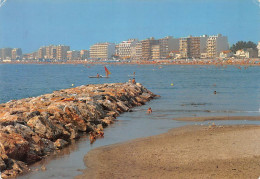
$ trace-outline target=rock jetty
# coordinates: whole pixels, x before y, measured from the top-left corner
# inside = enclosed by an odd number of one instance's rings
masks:
[[[94,133],[98,134],[103,128],[112,123],[120,113],[130,111],[132,107],[142,105],[157,96],[139,84],[121,83],[107,84],[85,85],[73,88],[56,91],[50,94],[41,95],[41,96],[10,101],[0,105],[0,170],[3,178],[13,177],[21,173],[29,170],[28,165],[40,160],[47,155],[56,150],[59,150],[70,144],[71,141],[79,137],[81,133]]]

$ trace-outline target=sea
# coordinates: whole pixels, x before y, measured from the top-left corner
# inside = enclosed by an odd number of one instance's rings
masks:
[[[13,100],[24,98],[37,96],[59,90],[89,84],[118,83],[126,82],[131,78],[135,78],[136,82],[140,83],[148,89],[161,97],[153,100],[142,106],[133,108],[133,112],[129,112],[122,114],[118,117],[116,122],[105,129],[105,138],[97,140],[94,144],[90,144],[88,138],[84,135],[78,141],[74,141],[71,145],[58,153],[54,154],[39,162],[31,166],[31,172],[17,178],[29,178],[33,179],[54,178],[72,178],[81,174],[81,170],[86,168],[83,161],[84,156],[92,149],[103,146],[124,142],[138,138],[161,134],[166,132],[170,129],[187,125],[208,125],[209,121],[202,122],[186,122],[175,120],[181,117],[222,116],[260,116],[260,66],[254,66],[242,67],[234,66],[194,65],[122,65],[108,64],[106,66],[111,73],[110,78],[90,78],[87,76],[94,76],[98,73],[105,76],[104,65],[93,65],[51,64],[0,64],[0,104]],[[260,121],[250,121],[245,118],[244,120],[234,121],[210,121],[218,125],[245,124],[256,124],[260,125]],[[148,115],[146,111],[150,106],[154,112]],[[46,170],[41,170],[42,165],[46,167]]]

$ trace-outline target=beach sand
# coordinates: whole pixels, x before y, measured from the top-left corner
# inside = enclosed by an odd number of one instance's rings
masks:
[[[188,117],[178,118],[174,118],[174,120],[185,121],[204,121],[221,120],[250,120],[254,121],[255,120],[259,121],[260,120],[260,116],[207,116],[203,117]]]
[[[83,175],[75,177],[78,179],[81,178],[190,178],[253,178],[257,179],[260,175],[260,126],[250,125],[238,125],[234,126],[187,126],[171,130],[167,133],[155,136],[133,140],[128,142],[102,147],[92,150],[85,156],[84,160],[85,164],[88,168],[84,171]]]

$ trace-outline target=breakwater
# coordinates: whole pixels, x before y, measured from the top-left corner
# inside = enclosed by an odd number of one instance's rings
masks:
[[[41,96],[10,101],[0,105],[0,168],[3,178],[12,177],[23,172],[28,170],[28,164],[38,161],[55,150],[59,150],[69,144],[71,140],[78,138],[80,133],[94,133],[98,135],[103,128],[112,123],[120,113],[130,111],[132,107],[142,105],[156,96],[140,84],[122,83],[114,83],[110,84],[90,85],[81,86],[74,88],[56,91],[50,94],[41,95]]]

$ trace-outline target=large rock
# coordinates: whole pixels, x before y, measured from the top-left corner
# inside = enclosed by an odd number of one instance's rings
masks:
[[[4,149],[5,154],[10,158],[18,160],[24,160],[28,157],[27,156],[29,149],[29,142],[24,139],[21,135],[14,133],[8,134],[0,132],[0,144]]]
[[[62,133],[62,131],[56,127],[56,126],[52,124],[53,123],[44,117],[38,116],[36,116],[32,118],[27,122],[27,125],[33,129],[38,135],[44,138],[51,139],[49,140],[54,140],[60,137]]]
[[[61,149],[68,145],[69,143],[66,141],[62,139],[57,139],[54,143],[54,147],[57,149]]]

